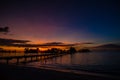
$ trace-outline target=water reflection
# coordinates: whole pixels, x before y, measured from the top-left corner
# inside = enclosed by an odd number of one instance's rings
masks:
[[[119,56],[120,58],[120,53],[118,52],[93,52],[89,53],[82,53],[68,54],[58,57],[51,58],[44,60],[38,61],[40,62],[35,62],[26,64],[26,66],[30,66],[38,68],[50,69],[63,71],[64,70],[69,70],[70,72],[74,71],[78,73],[82,70],[93,71],[103,73],[107,72],[105,73],[110,74],[116,74],[114,75],[120,74],[120,66],[119,62],[120,60]]]
[[[119,65],[120,57],[120,52],[92,52],[88,53],[82,53],[68,54],[57,57],[46,59],[42,60],[44,59],[42,59],[37,62],[28,63],[25,65],[30,66],[34,66],[36,67],[45,65],[49,66],[54,65],[58,67],[63,66],[73,67],[73,65],[75,69],[76,67],[76,66],[80,68],[82,67],[83,68],[95,68],[104,69],[104,68],[108,69],[108,68],[112,69],[116,69],[116,70],[120,69],[120,63]],[[6,54],[8,53],[4,54],[0,54],[0,56],[8,56],[17,55],[21,55],[21,56],[25,54],[19,53],[14,54],[10,53]],[[13,63],[17,61],[15,60],[14,59],[9,62],[12,63]],[[24,59],[19,59],[22,61],[24,61]],[[30,58],[26,59],[28,60],[32,59]]]
[[[94,52],[90,53],[82,53],[68,54],[63,56],[51,58],[50,59],[46,59],[42,61],[41,62],[45,64],[54,64],[69,65],[119,65],[120,58],[118,57],[120,57],[120,53],[116,52]]]

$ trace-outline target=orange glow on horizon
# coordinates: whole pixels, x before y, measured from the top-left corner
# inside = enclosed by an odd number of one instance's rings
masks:
[[[63,50],[67,48],[66,47],[60,46],[43,46],[39,47],[27,47],[32,49],[35,48],[39,48],[40,52],[41,51],[47,50],[53,48],[58,48]],[[3,48],[5,50],[13,50],[20,51],[24,51],[25,47],[16,47],[4,46],[0,46],[0,48]]]

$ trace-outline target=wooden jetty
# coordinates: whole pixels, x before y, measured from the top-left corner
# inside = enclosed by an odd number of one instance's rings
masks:
[[[0,57],[0,60],[5,60],[8,65],[9,63],[9,61],[15,59],[16,59],[16,64],[17,64],[21,63],[20,59],[24,59],[24,61],[22,62],[26,63],[32,61],[30,62],[35,61],[35,60],[32,59],[35,58],[37,62],[39,60],[51,58],[59,56],[62,56],[64,54],[31,54],[33,55],[29,55],[17,56],[8,56]],[[30,61],[26,59],[31,58],[31,60]]]

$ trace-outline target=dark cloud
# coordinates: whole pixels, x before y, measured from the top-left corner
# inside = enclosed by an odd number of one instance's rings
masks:
[[[67,44],[60,42],[53,42],[41,44],[30,44],[26,43],[31,41],[26,40],[20,40],[10,39],[6,39],[0,38],[0,46],[8,46],[21,47],[43,47],[56,46],[74,46],[74,44]]]
[[[90,42],[81,43],[78,43],[68,44],[60,42],[52,42],[40,44],[30,44],[26,43],[31,41],[27,40],[22,40],[8,39],[0,38],[0,46],[8,46],[21,47],[46,47],[55,46],[59,46],[63,47],[61,46],[66,47],[75,46],[85,44],[94,44]]]
[[[31,41],[26,40],[20,40],[10,39],[0,38],[0,46],[14,46],[20,44],[26,44],[26,43]]]
[[[62,47],[67,46],[74,46],[74,44],[65,44],[61,42],[53,42],[49,43],[39,44],[17,44],[13,46],[20,47],[44,47],[47,48],[45,47],[56,46],[64,46]]]
[[[43,45],[61,45],[65,43],[60,42],[49,42],[51,43],[46,43]]]
[[[79,45],[88,44],[95,44],[92,42],[83,42],[81,43],[75,43],[75,45]]]
[[[5,26],[7,27],[0,27],[0,32],[4,33],[8,33],[9,31],[9,27]]]
[[[47,43],[41,44],[44,46],[74,46],[76,44],[66,44],[62,42],[49,42],[51,43]]]
[[[81,43],[84,44],[95,44],[92,42],[83,42],[85,43]]]

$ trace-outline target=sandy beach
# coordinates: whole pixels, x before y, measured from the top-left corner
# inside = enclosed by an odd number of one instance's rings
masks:
[[[30,67],[18,66],[14,65],[0,64],[0,80],[117,80],[119,79],[114,79],[103,77],[94,76],[82,74],[77,75],[79,74],[77,74],[65,72],[62,72],[53,70],[41,69]]]

